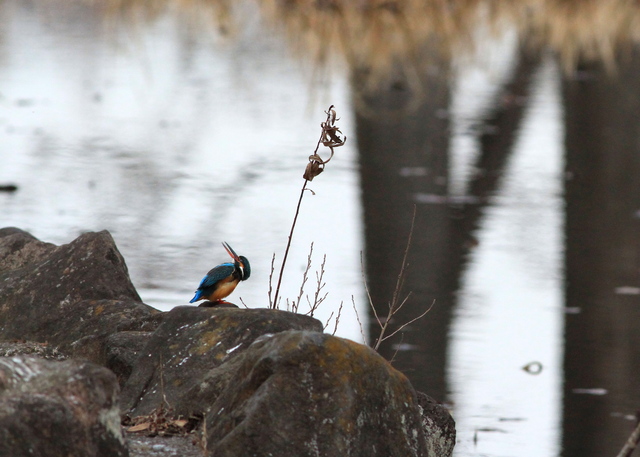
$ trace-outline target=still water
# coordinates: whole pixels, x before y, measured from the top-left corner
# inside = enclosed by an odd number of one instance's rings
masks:
[[[144,302],[163,310],[187,304],[203,273],[227,257],[220,243],[226,241],[252,262],[252,276],[231,298],[253,307],[267,307],[272,255],[279,267],[302,183],[302,173],[317,140],[326,107],[336,105],[341,129],[349,139],[305,194],[283,284],[282,296],[296,301],[312,241],[312,268],[304,295],[313,296],[324,254],[323,292],[328,297],[316,315],[340,336],[362,341],[378,335],[368,309],[363,279],[363,267],[377,306],[389,301],[416,205],[416,218],[405,292],[412,292],[402,319],[408,321],[436,299],[433,311],[393,340],[382,350],[420,389],[449,404],[458,427],[457,457],[615,455],[633,425],[638,375],[637,316],[640,271],[638,229],[640,194],[634,180],[598,200],[622,175],[639,171],[637,144],[621,162],[593,153],[585,159],[572,156],[571,128],[580,140],[605,121],[579,118],[588,108],[569,104],[576,84],[598,78],[584,69],[577,78],[567,78],[551,54],[521,60],[515,27],[477,35],[479,51],[456,56],[448,72],[429,73],[429,83],[407,110],[396,110],[397,92],[369,88],[345,63],[322,68],[294,53],[290,41],[261,18],[259,8],[240,7],[242,19],[231,32],[175,10],[151,16],[114,16],[88,3],[8,1],[1,6],[0,75],[0,184],[16,184],[17,192],[0,194],[0,225],[21,227],[42,240],[62,245],[89,230],[109,230],[127,262],[132,279]],[[606,261],[604,288],[574,287],[600,283],[589,274]],[[576,241],[574,234],[602,217],[617,228],[603,224]],[[592,329],[604,318],[590,315],[590,305],[612,318],[603,331]],[[617,113],[639,116],[636,102]],[[600,367],[607,358],[620,362],[612,368]],[[602,246],[603,236],[620,240]],[[583,171],[586,159],[598,164]],[[616,258],[626,259],[618,273]]]

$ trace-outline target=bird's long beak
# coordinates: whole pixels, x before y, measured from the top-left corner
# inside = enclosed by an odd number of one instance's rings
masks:
[[[228,243],[224,242],[222,244],[223,246],[231,257],[236,261],[242,263],[239,258],[239,257],[236,253],[231,247]]]

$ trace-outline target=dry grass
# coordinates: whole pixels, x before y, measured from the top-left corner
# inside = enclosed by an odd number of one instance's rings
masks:
[[[616,61],[635,44],[640,43],[640,3],[634,0],[583,0],[579,2],[560,0],[529,0],[535,7],[530,8],[530,14],[526,25],[536,45],[552,49],[560,55],[565,70],[573,70],[581,59],[602,61],[609,70],[614,70]]]
[[[364,2],[345,0],[326,0],[322,2],[307,0],[289,1],[265,0],[260,3],[265,18],[272,28],[286,36],[294,52],[301,57],[310,58],[317,67],[330,67],[342,62],[351,70],[365,68],[379,79],[400,65],[404,72],[424,72],[432,62],[443,63],[454,56],[476,53],[474,34],[480,27],[496,35],[514,27],[518,32],[521,40],[536,48],[549,49],[557,54],[566,70],[573,70],[580,59],[602,60],[608,68],[613,69],[618,58],[633,45],[640,42],[640,3],[635,0],[522,0],[516,1],[484,0],[407,0],[403,1],[371,0]]]
[[[634,44],[640,43],[640,2],[633,0],[370,0],[364,1],[342,0],[248,0],[242,2],[223,0],[40,0],[47,7],[70,7],[80,4],[93,8],[108,22],[141,24],[155,21],[167,13],[177,14],[191,27],[195,25],[233,37],[234,31],[246,25],[246,5],[258,8],[267,27],[287,40],[293,53],[301,59],[309,61],[319,71],[326,71],[336,65],[345,65],[350,70],[366,68],[372,75],[383,75],[400,66],[406,71],[422,72],[434,58],[442,63],[453,57],[476,52],[475,33],[479,28],[499,34],[505,30],[516,28],[522,40],[538,48],[547,48],[558,54],[566,69],[573,69],[580,59],[601,60],[610,68],[614,68],[617,59]]]

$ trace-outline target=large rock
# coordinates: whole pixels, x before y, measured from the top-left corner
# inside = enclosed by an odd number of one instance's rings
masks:
[[[109,232],[85,233],[71,243],[57,247],[48,243],[41,242],[26,232],[13,228],[0,229],[0,340],[20,339],[46,343],[58,347],[63,354],[76,357],[83,357],[100,364],[106,364],[107,358],[106,340],[111,334],[122,331],[151,331],[157,327],[162,313],[142,303],[129,278],[126,265]]]
[[[120,386],[122,387],[131,374],[139,356],[152,335],[152,332],[136,331],[123,331],[112,334],[108,337],[105,343],[106,349],[106,357],[105,366],[111,369],[117,375]]]
[[[164,316],[162,323],[153,334],[136,362],[133,372],[127,381],[121,395],[122,409],[132,416],[146,415],[167,402],[176,414],[186,417],[206,413],[219,394],[233,379],[235,368],[234,359],[259,337],[288,330],[303,330],[322,331],[322,324],[314,318],[282,311],[262,309],[211,308],[183,306],[174,308]]]
[[[115,376],[109,370],[87,362],[72,361],[56,362],[27,356],[0,357],[0,455],[15,457],[29,456],[50,457],[119,457],[128,455],[120,428],[119,411],[117,406],[118,386]]]
[[[406,377],[370,348],[351,341],[316,332],[288,331],[257,341],[239,356],[234,379],[221,393],[206,418],[207,445],[208,455],[219,457],[264,457],[277,455],[374,457],[405,456],[444,457],[450,455],[456,433],[446,437],[451,444],[448,453],[437,454],[429,450],[440,449],[443,432],[430,418],[423,416],[424,409],[419,406],[416,393]]]

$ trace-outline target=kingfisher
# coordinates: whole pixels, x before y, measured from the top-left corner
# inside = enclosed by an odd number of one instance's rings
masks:
[[[227,303],[223,299],[232,293],[240,281],[248,280],[251,271],[249,262],[247,258],[243,256],[238,256],[228,243],[222,242],[223,246],[234,261],[220,264],[209,271],[201,281],[190,303],[205,299],[212,302],[223,303]]]

